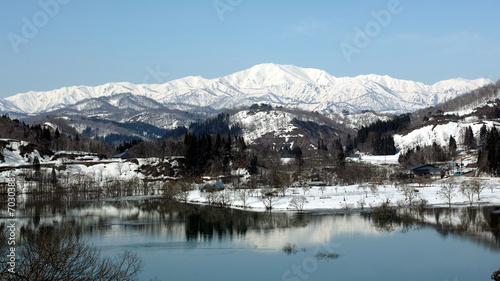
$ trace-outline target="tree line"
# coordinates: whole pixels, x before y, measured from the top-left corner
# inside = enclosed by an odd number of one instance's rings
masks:
[[[410,114],[404,114],[395,117],[391,120],[383,121],[379,120],[376,122],[366,126],[362,126],[358,131],[357,136],[354,141],[355,146],[362,151],[367,151],[377,155],[392,155],[396,153],[396,149],[394,143],[393,134],[400,132],[408,128],[411,121]]]

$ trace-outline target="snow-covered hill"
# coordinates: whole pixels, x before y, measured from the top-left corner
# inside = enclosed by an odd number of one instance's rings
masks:
[[[452,136],[457,142],[459,149],[464,149],[462,148],[465,129],[470,126],[476,139],[477,139],[480,134],[480,128],[484,125],[490,130],[493,126],[497,127],[500,126],[499,122],[491,121],[480,121],[475,118],[467,118],[466,120],[458,122],[449,121],[449,122],[437,125],[428,125],[414,130],[404,135],[398,134],[394,135],[395,146],[403,152],[416,147],[431,146],[434,142],[443,147],[448,147],[450,136]]]
[[[325,116],[297,110],[274,109],[272,110],[242,110],[230,116],[230,121],[231,125],[237,125],[241,127],[242,131],[242,135],[247,143],[261,145],[268,145],[277,149],[291,149],[295,146],[299,146],[305,149],[314,149],[317,147],[319,138],[326,141],[337,138],[343,133],[344,127]]]
[[[184,109],[190,106],[205,106],[217,109],[230,108],[257,103],[263,103],[300,108],[305,110],[326,112],[331,111],[339,112],[345,109],[354,112],[368,109],[389,112],[406,112],[434,105],[465,93],[492,82],[486,79],[467,80],[459,78],[439,82],[433,85],[428,85],[418,82],[395,79],[388,76],[370,75],[363,75],[352,78],[348,77],[337,78],[322,70],[286,65],[268,64],[258,65],[230,75],[213,79],[207,79],[200,77],[188,77],[161,84],[142,84],[138,85],[126,82],[110,83],[95,87],[83,86],[66,87],[51,91],[22,93],[0,100],[0,110],[5,111],[28,113],[46,112],[66,107],[87,99],[109,96],[121,93],[130,93],[136,96],[144,96],[170,108]]]

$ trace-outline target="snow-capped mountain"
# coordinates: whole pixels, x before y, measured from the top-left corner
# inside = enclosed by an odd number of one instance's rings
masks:
[[[22,110],[18,108],[11,102],[0,98],[0,112],[21,112]]]
[[[348,77],[337,78],[322,70],[286,65],[268,64],[258,65],[230,75],[213,79],[207,79],[200,77],[188,77],[161,84],[134,84],[126,82],[110,83],[95,87],[83,86],[66,87],[51,91],[22,93],[0,100],[0,110],[7,112],[38,113],[51,111],[73,105],[83,100],[124,93],[147,97],[162,105],[183,110],[187,107],[211,107],[215,109],[230,108],[258,103],[266,103],[274,105],[300,108],[305,110],[326,112],[330,111],[339,112],[345,109],[354,112],[368,109],[372,110],[398,113],[412,111],[434,105],[490,83],[487,79],[468,80],[459,78],[442,81],[432,85],[377,75],[363,75],[352,78]]]

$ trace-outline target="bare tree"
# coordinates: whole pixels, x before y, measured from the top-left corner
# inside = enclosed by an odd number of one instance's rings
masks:
[[[491,275],[491,279],[495,281],[500,281],[500,267],[499,270],[492,273],[494,274]]]
[[[376,183],[372,183],[370,186],[370,189],[373,195],[377,194],[378,192],[378,188]]]
[[[487,186],[483,184],[484,183],[479,180],[475,179],[471,181],[471,184],[473,191],[477,196],[477,201],[480,201],[480,195],[485,188]]]
[[[413,205],[413,201],[417,196],[417,192],[414,187],[411,186],[404,183],[401,186],[403,193],[404,193],[406,202],[408,202],[408,205],[411,206]]]
[[[455,187],[453,179],[450,179],[450,180],[443,184],[441,188],[438,192],[440,196],[447,200],[448,203],[450,208],[451,208],[451,203],[454,192]]]
[[[167,181],[169,182],[165,182],[161,187],[162,195],[163,195],[163,199],[171,201],[172,200],[177,200],[179,197],[180,196],[182,197],[180,188],[178,183],[174,181]]]
[[[214,193],[218,193],[217,195],[215,204],[219,205],[222,207],[229,206],[232,204],[233,200],[232,192],[230,190],[226,189],[225,190],[213,192]]]
[[[191,190],[191,185],[188,183],[184,181],[178,181],[176,185],[176,193],[175,198],[180,201],[185,203],[188,201],[190,192]]]
[[[121,175],[123,170],[124,164],[121,159],[120,161],[119,159],[119,162],[117,162],[117,168],[120,175]]]
[[[245,209],[246,209],[249,198],[253,195],[253,190],[251,189],[240,189],[236,190],[236,198],[237,198],[242,201],[243,207]]]
[[[366,205],[366,202],[364,198],[363,197],[358,201],[357,202],[358,206],[362,209],[360,210],[364,210],[364,206]]]
[[[289,204],[291,205],[289,206],[295,208],[298,212],[302,212],[305,204],[309,202],[308,201],[305,196],[298,196],[291,199]]]
[[[261,192],[262,193],[260,199],[262,203],[263,203],[267,210],[272,210],[273,206],[278,202],[280,198],[272,194],[273,189],[262,189]]]
[[[27,229],[21,234],[26,242],[16,250],[17,254],[16,273],[11,273],[6,270],[6,262],[2,260],[0,271],[2,280],[136,280],[139,273],[143,267],[143,262],[136,254],[126,251],[114,259],[101,257],[100,250],[92,246],[87,245],[80,236],[74,235],[71,226],[65,226],[62,224],[61,228],[57,229],[51,226],[42,226],[37,230]],[[4,254],[0,259],[4,259]]]
[[[326,186],[324,185],[323,185],[319,187],[319,191],[320,190],[322,195],[323,195],[325,190],[326,190]]]
[[[217,192],[213,191],[215,192],[205,192],[203,193],[203,197],[205,198],[208,205],[212,205],[221,204],[218,202],[220,202],[219,198],[220,194],[221,193]]]
[[[471,181],[464,181],[460,186],[460,192],[465,196],[466,196],[471,206],[473,204],[474,198],[475,193],[476,193],[473,185]]]

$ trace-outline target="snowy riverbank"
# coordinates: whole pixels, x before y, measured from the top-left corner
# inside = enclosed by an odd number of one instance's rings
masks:
[[[408,185],[405,192],[402,187],[391,185],[375,185],[373,192],[369,185],[359,186],[361,185],[342,186],[312,187],[308,189],[298,188],[291,188],[287,189],[284,196],[276,196],[272,205],[272,210],[291,211],[297,211],[297,206],[304,211],[323,210],[341,210],[364,209],[378,206],[386,201],[392,205],[401,207],[420,202],[425,199],[427,206],[448,206],[448,199],[443,195],[441,189],[447,180],[440,180],[423,186],[412,184]],[[225,200],[227,207],[242,209],[244,204],[248,210],[261,211],[267,209],[261,199],[261,190],[257,189],[243,197],[248,197],[243,201],[240,191],[227,189],[216,194],[197,191],[190,191],[187,202],[198,204],[207,204],[219,200]],[[470,198],[460,192],[460,185],[463,181],[478,180],[484,187],[480,194],[478,202],[477,194],[473,194],[473,205],[500,205],[500,178],[478,178],[456,177],[451,196],[451,205],[456,206],[470,206]],[[300,200],[296,199],[303,197],[307,200],[302,201],[303,205],[292,204]],[[226,197],[224,199],[216,198],[222,196]]]

